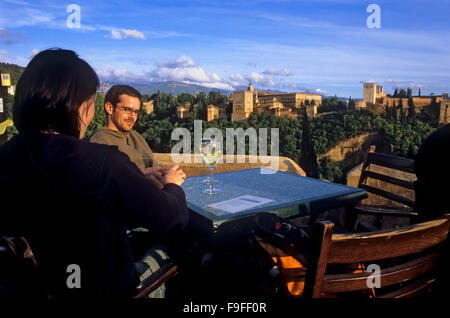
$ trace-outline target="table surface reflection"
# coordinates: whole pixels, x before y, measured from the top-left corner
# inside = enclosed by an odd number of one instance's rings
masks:
[[[200,181],[205,179],[205,175],[190,177],[186,179],[182,187],[186,193],[187,205],[189,209],[206,218],[216,227],[224,222],[250,216],[264,211],[274,213],[281,217],[289,218],[346,206],[352,204],[367,197],[367,192],[362,189],[350,187],[343,185],[266,168],[256,168],[215,174],[214,179],[219,181],[215,186],[223,191],[213,195],[202,192],[208,186]],[[232,213],[208,206],[209,205],[238,197],[245,195],[251,195],[268,199],[273,201],[241,211]]]

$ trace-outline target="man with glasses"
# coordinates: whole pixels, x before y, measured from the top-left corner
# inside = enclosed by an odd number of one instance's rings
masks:
[[[144,174],[148,176],[159,186],[163,187],[163,180],[162,176],[166,170],[159,167],[155,160],[152,152],[146,141],[139,133],[132,129],[137,119],[142,100],[142,96],[137,90],[130,86],[126,85],[114,85],[108,91],[105,97],[105,103],[104,107],[107,120],[107,126],[101,128],[94,132],[90,139],[91,142],[112,145],[116,146],[130,158]]]
[[[101,128],[94,132],[90,139],[91,142],[117,146],[119,150],[128,155],[131,161],[135,163],[138,168],[157,185],[163,189],[164,184],[164,180],[163,176],[168,170],[159,167],[155,160],[152,152],[146,141],[139,133],[132,129],[137,119],[142,101],[142,96],[137,90],[130,86],[126,85],[114,85],[108,91],[105,97],[105,103],[104,108],[107,120],[107,126]],[[154,243],[152,234],[146,228],[137,228],[135,229],[130,229],[129,239],[133,257],[140,260],[136,262],[136,267],[141,278],[141,281],[156,271],[169,261],[168,251],[173,251],[173,253],[178,253],[171,247],[177,241],[177,237],[173,238],[167,238],[165,242],[159,242],[147,251],[150,242]],[[166,284],[163,284],[149,296],[159,298],[165,297],[166,291]]]

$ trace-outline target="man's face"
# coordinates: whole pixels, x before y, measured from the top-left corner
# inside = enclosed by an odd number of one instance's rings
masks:
[[[125,132],[129,132],[133,127],[137,119],[137,113],[140,108],[140,102],[139,98],[123,94],[119,96],[119,101],[114,108],[109,102],[105,105],[110,116],[108,127],[118,131]]]

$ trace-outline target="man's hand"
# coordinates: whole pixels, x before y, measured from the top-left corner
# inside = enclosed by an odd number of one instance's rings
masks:
[[[183,184],[186,177],[186,175],[183,171],[183,170],[179,168],[179,165],[174,165],[174,166],[167,170],[167,171],[164,175],[164,179],[166,183],[174,183],[180,186]]]
[[[167,173],[168,169],[164,168],[154,167],[149,167],[147,168],[141,169],[145,176],[151,179],[155,184],[157,186],[161,188],[165,186],[166,181],[165,181],[163,176]]]

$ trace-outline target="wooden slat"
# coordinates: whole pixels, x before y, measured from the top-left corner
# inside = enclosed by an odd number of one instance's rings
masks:
[[[418,293],[423,291],[429,289],[435,281],[435,280],[436,279],[433,278],[429,279],[424,279],[417,282],[413,284],[407,286],[401,289],[380,296],[377,298],[408,298],[412,297]]]
[[[166,264],[151,275],[145,280],[141,284],[136,290],[136,294],[133,298],[142,298],[146,297],[160,286],[173,277],[178,274],[178,269],[176,265],[170,263]]]
[[[380,287],[384,287],[396,284],[413,279],[429,271],[434,268],[439,257],[438,253],[433,253],[403,264],[394,266],[381,270],[380,277]],[[322,292],[327,293],[338,293],[368,289],[367,284],[367,279],[372,273],[371,272],[330,275],[325,275]]]
[[[408,226],[398,229],[381,231],[374,233],[340,234],[333,235],[328,259],[329,264],[343,264],[363,262],[379,260],[397,257],[419,252],[444,241],[447,237],[449,226],[448,213],[443,218]]]
[[[364,189],[369,192],[386,198],[397,202],[401,203],[410,207],[414,207],[416,203],[412,200],[393,193],[370,186],[365,184],[362,184],[358,187]]]
[[[372,178],[378,180],[379,180],[393,184],[406,188],[414,190],[414,182],[401,179],[393,177],[378,173],[373,171],[365,170],[366,171],[362,171],[362,177],[364,181],[367,178]]]
[[[386,209],[367,207],[361,206],[363,207],[354,207],[354,209],[355,213],[360,214],[378,215],[383,216],[399,216],[410,217],[414,217],[418,216],[418,213],[414,211],[410,211],[396,210]]]
[[[411,173],[415,173],[413,165],[414,161],[411,159],[404,158],[377,153],[368,153],[366,163],[369,164],[374,164],[402,171]]]
[[[305,280],[305,286],[304,295],[308,298],[318,298],[321,294],[322,285],[325,274],[328,261],[328,257],[332,235],[334,227],[334,223],[330,221],[323,221],[316,224],[313,232],[312,243],[312,249],[313,253],[311,257],[311,261],[308,267],[307,274]]]

